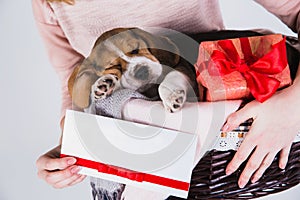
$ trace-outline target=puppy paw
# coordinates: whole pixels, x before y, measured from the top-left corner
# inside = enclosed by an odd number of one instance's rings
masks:
[[[187,84],[188,84],[184,75],[176,71],[175,71],[168,74],[163,81],[159,86],[158,90],[159,94],[160,97],[166,110],[172,113],[173,112],[179,111],[183,106],[186,100],[187,96]]]
[[[164,106],[167,111],[172,112],[170,113],[176,112],[182,108],[184,103],[186,99],[186,95],[184,90],[176,89],[176,90],[165,92],[165,94],[163,96],[165,95],[165,97],[162,97],[162,101]]]
[[[91,92],[91,97],[93,101],[95,101],[99,99],[103,99],[112,94],[113,91],[117,88],[118,84],[118,77],[114,76],[116,75],[109,74],[107,74],[102,76],[92,85]]]

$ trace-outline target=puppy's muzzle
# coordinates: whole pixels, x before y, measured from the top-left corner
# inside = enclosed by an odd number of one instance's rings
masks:
[[[149,76],[149,71],[148,66],[142,65],[139,66],[138,64],[135,68],[134,73],[134,77],[139,80],[147,80]]]
[[[154,61],[144,56],[129,57],[124,54],[120,57],[127,62],[127,66],[120,80],[120,83],[123,88],[126,88],[136,90],[138,89],[141,93],[142,92],[149,88],[149,84],[156,83],[162,72],[162,66],[158,61]]]

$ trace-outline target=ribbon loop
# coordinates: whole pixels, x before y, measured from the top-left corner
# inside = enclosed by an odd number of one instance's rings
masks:
[[[129,170],[121,168],[119,168],[112,166],[101,163],[96,163],[97,167],[96,167],[98,172],[110,174],[118,176],[139,182],[142,182],[144,179],[144,174],[142,173]]]

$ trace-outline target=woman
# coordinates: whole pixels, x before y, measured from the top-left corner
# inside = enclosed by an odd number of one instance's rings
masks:
[[[187,33],[205,32],[224,29],[222,19],[217,0],[200,0],[185,1],[181,0],[165,1],[153,0],[146,3],[139,1],[111,1],[83,0],[79,1],[69,0],[33,0],[32,3],[37,26],[46,45],[50,60],[61,80],[63,94],[61,126],[63,128],[65,110],[71,107],[71,101],[68,93],[67,84],[68,79],[74,67],[82,61],[89,53],[96,38],[103,32],[116,27],[130,27],[134,26],[141,27],[154,26],[168,28]],[[231,130],[242,122],[251,117],[255,119],[250,132],[226,170],[227,175],[233,173],[251,153],[255,149],[238,181],[239,187],[244,187],[251,178],[252,183],[258,180],[273,160],[276,154],[280,152],[279,167],[283,169],[286,165],[291,144],[297,132],[300,128],[300,119],[295,116],[300,112],[300,79],[299,70],[293,85],[279,92],[262,104],[256,101],[252,101],[239,111],[232,114],[228,117],[227,122],[223,127],[224,131]],[[85,177],[77,174],[79,168],[73,164],[77,161],[73,158],[59,158],[60,145],[49,152],[41,156],[37,161],[39,176],[52,186],[59,188],[70,186],[82,181]],[[276,2],[269,0],[258,0],[256,1],[278,17],[294,31],[300,33],[300,2],[296,0],[287,0]]]

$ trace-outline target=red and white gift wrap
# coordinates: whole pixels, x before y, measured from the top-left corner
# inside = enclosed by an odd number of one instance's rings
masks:
[[[79,112],[75,111],[67,110],[66,114],[62,144],[61,153],[61,157],[70,156],[77,158],[76,164],[83,167],[79,173],[83,174],[113,181],[130,185],[141,188],[179,197],[187,198],[196,150],[197,141],[197,135],[189,134],[177,131],[160,128],[106,117]]]
[[[263,102],[272,96],[276,91],[278,89],[291,84],[290,72],[287,60],[285,41],[285,37],[279,34],[272,34],[274,35],[259,36],[213,41],[202,42],[200,45],[198,58],[195,66],[197,74],[197,81],[206,88],[206,100],[211,101],[226,100],[254,98],[261,102]]]

